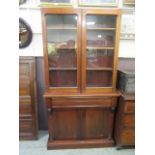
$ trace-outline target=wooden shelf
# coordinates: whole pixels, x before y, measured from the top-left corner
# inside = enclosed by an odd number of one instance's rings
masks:
[[[112,30],[116,30],[116,28],[87,28],[87,30],[110,30],[108,31]]]
[[[58,50],[76,50],[76,48],[72,47],[66,48],[68,47],[63,47],[65,48],[55,48]]]
[[[99,67],[97,68],[87,68],[87,71],[112,71],[114,69],[110,67]]]
[[[70,70],[68,71],[73,70],[77,70],[77,68],[73,67],[68,68],[62,67],[51,67],[49,68],[50,72],[52,70],[59,70],[57,71],[61,70],[59,71],[66,70]]]
[[[54,3],[50,2],[41,2],[39,6],[40,7],[49,7],[47,8],[54,7],[62,7],[69,6],[73,6],[73,3],[60,3],[52,2]]]
[[[77,30],[77,28],[75,27],[54,27],[50,26],[46,28],[49,30]]]
[[[74,47],[56,47],[56,50],[76,50],[78,48]]]
[[[87,47],[87,49],[91,49],[92,51],[92,49],[97,50],[114,50],[114,47]]]

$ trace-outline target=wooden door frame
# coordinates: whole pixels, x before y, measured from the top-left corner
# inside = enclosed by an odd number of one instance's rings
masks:
[[[88,93],[100,93],[111,92],[116,91],[116,86],[117,74],[118,56],[119,43],[120,35],[120,30],[121,10],[119,9],[85,9],[83,10],[82,11],[82,72],[82,92],[87,94]],[[113,72],[112,83],[112,87],[92,87],[90,88],[86,87],[86,15],[89,15],[87,14],[98,15],[115,15],[117,20],[116,21],[116,26],[115,43],[114,55],[113,62]]]
[[[80,73],[81,67],[81,49],[80,51],[81,43],[81,9],[69,8],[43,8],[41,9],[42,19],[42,27],[43,41],[44,59],[45,75],[45,79],[46,89],[48,89],[52,91],[50,92],[61,93],[76,93],[80,92],[81,88],[81,76],[80,78],[81,71]],[[49,83],[49,79],[48,62],[48,56],[47,47],[47,43],[46,22],[45,15],[47,15],[48,14],[52,14],[69,15],[76,14],[78,16],[77,25],[77,51],[76,49],[77,57],[77,87],[50,87]]]

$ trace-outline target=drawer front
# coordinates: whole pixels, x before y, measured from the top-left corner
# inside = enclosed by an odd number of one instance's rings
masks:
[[[20,82],[19,87],[19,95],[23,96],[28,95],[30,95],[31,91],[30,93],[30,84],[28,83],[24,83]]]
[[[20,96],[19,99],[19,104],[21,105],[25,104],[29,104],[30,106],[31,102],[31,96]]]
[[[31,97],[29,96],[23,96],[25,97],[21,96],[20,95],[19,102],[19,114],[20,118],[31,118],[32,116],[33,109],[31,101]]]
[[[22,104],[24,105],[20,105],[19,108],[19,115],[31,115],[32,111],[32,109],[31,104]]]
[[[135,130],[133,129],[124,129],[121,135],[121,144],[126,145],[135,145]]]
[[[54,98],[46,98],[46,103],[47,107],[58,108],[75,108],[92,107],[107,107],[116,106],[117,100],[117,98],[115,97],[105,97],[100,98],[94,97],[95,98],[87,97],[84,98],[80,97],[71,97],[65,98],[67,97],[56,98],[52,97]]]
[[[125,111],[124,109],[125,113],[135,113],[135,101],[125,101]]]
[[[133,114],[126,114],[125,116],[124,114],[123,123],[125,128],[135,128],[135,115]]]
[[[28,133],[31,132],[29,133],[33,132],[34,127],[33,122],[32,120],[21,120],[20,118],[19,127],[19,131],[20,133],[25,132],[23,133]]]

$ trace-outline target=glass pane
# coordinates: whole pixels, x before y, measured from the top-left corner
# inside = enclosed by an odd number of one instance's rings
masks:
[[[70,71],[57,70],[53,71],[55,70],[49,72],[51,73],[49,74],[50,78],[50,83],[52,87],[75,87],[77,85],[76,82],[77,80],[76,71],[72,70],[74,71],[70,70]]]
[[[48,43],[47,48],[48,46],[48,62],[50,74],[50,85],[56,87],[70,87],[77,86],[76,81],[77,77],[77,51],[76,53],[77,47],[77,16],[75,15],[46,15],[47,33],[47,37]],[[67,79],[68,76],[71,77]],[[62,77],[57,77],[60,76]],[[59,82],[56,81],[58,80]]]
[[[63,49],[60,49],[56,51],[55,54],[49,54],[49,59],[48,59],[49,61],[49,65],[50,69],[52,67],[64,67],[62,68],[69,67],[76,67],[77,65],[76,61],[77,61],[76,53],[75,50],[65,49],[67,50]]]
[[[71,0],[41,0],[41,2],[45,2],[54,3],[71,3],[73,1]]]
[[[112,72],[110,71],[87,71],[87,86],[90,87],[111,87],[112,83]]]
[[[87,69],[86,67],[87,73],[87,79],[86,77],[88,87],[111,87],[112,85],[112,78],[113,64],[114,48],[115,40],[116,20],[116,16],[112,16],[108,15],[107,16],[95,15],[88,15],[87,18],[87,59],[86,63]]]
[[[110,51],[106,50],[87,50],[87,68],[101,68],[105,67],[112,68],[113,66],[113,51],[109,50]]]
[[[111,3],[115,3],[117,1],[115,0],[80,0],[80,3],[93,5],[102,4]]]
[[[87,18],[87,28],[116,28],[116,16],[106,15],[107,16],[99,15],[88,15]]]

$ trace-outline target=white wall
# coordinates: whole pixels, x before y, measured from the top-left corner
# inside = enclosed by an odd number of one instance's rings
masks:
[[[39,0],[28,0],[25,4],[21,5],[19,11],[19,17],[21,17],[26,20],[29,25],[31,26],[33,33],[33,39],[31,43],[28,47],[21,49],[19,49],[19,56],[43,56],[43,52],[42,37],[42,32],[41,17],[41,13],[39,7],[37,7],[39,3]],[[134,40],[120,40],[119,57],[135,57]],[[120,0],[119,2],[119,6],[121,9],[122,5],[122,0]]]

